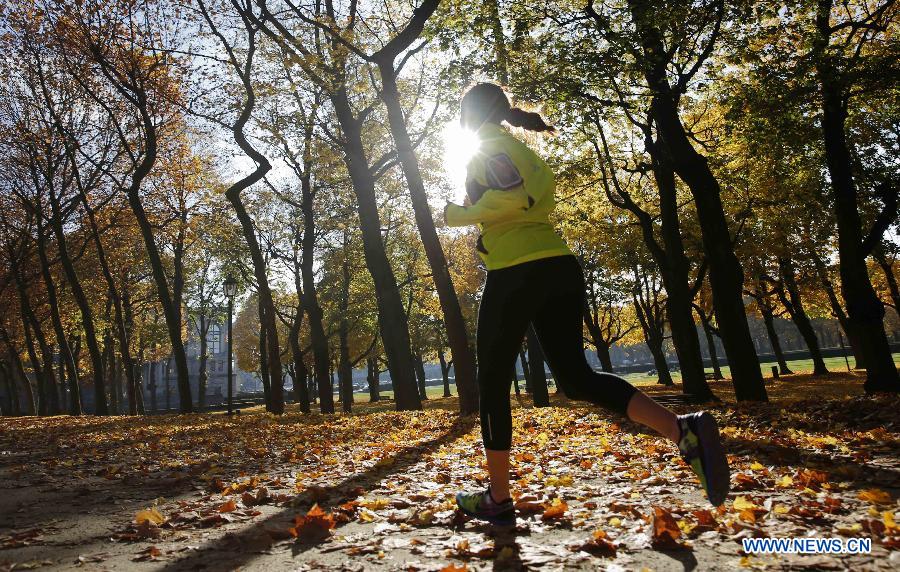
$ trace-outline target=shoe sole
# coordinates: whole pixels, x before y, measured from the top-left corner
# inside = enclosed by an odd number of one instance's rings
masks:
[[[703,412],[696,420],[695,427],[700,444],[701,454],[701,461],[706,477],[708,498],[714,506],[719,506],[724,502],[730,490],[730,471],[725,452],[721,442],[717,424],[713,416],[707,412]]]
[[[476,514],[469,511],[460,505],[458,498],[457,501],[457,508],[464,514],[472,518],[485,521],[496,526],[515,526],[516,522],[514,517],[512,520],[500,519]]]

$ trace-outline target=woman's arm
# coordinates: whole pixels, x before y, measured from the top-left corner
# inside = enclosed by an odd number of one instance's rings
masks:
[[[445,220],[448,226],[454,227],[471,225],[479,223],[486,223],[499,222],[510,219],[530,207],[527,195],[522,188],[511,190],[498,190],[490,189],[484,192],[478,200],[470,206],[462,206],[450,203],[446,205],[444,212]]]

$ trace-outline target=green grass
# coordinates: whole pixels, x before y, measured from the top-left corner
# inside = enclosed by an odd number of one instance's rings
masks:
[[[629,373],[621,376],[635,386],[657,385],[658,380],[656,376],[649,376],[645,373]],[[791,360],[787,362],[789,368],[795,373],[808,373],[813,371],[813,364],[811,358],[801,360]],[[829,357],[824,360],[829,371],[834,373],[847,372],[847,367],[843,357]],[[443,396],[443,386],[428,386],[425,391],[429,399],[439,398]],[[764,377],[771,377],[771,366],[775,363],[764,363],[761,367]],[[725,378],[731,378],[730,366],[725,366],[720,369]],[[671,372],[674,383],[681,383],[681,372]],[[393,399],[393,391],[382,391],[380,396]],[[900,353],[894,353],[894,364],[900,367]],[[450,386],[451,392],[454,396],[457,394],[455,384],[451,382]],[[367,401],[368,392],[355,393]],[[849,362],[852,369],[854,362],[853,356],[848,356]],[[524,381],[520,381],[520,386],[524,391]],[[707,372],[712,373],[712,368],[706,368]]]

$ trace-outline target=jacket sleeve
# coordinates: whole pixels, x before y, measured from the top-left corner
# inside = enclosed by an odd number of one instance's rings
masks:
[[[499,222],[510,219],[529,207],[528,197],[522,189],[506,191],[490,189],[485,191],[476,203],[467,207],[454,204],[448,204],[444,211],[447,225],[452,227],[472,225],[478,223],[488,223]]]

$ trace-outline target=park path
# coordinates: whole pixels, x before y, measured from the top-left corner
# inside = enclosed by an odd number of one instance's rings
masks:
[[[717,408],[735,472],[734,491],[723,509],[711,511],[691,474],[670,445],[608,415],[575,406],[515,410],[516,439],[514,462],[520,521],[513,531],[499,531],[461,518],[453,509],[453,493],[485,482],[476,422],[439,409],[421,412],[322,417],[247,415],[232,419],[221,416],[178,416],[144,419],[17,419],[0,421],[0,570],[31,568],[105,570],[345,570],[644,569],[662,570],[760,568],[896,569],[900,564],[900,536],[893,519],[900,490],[896,398],[858,398],[798,403]],[[869,536],[876,539],[872,555],[768,557],[743,555],[742,536]]]

